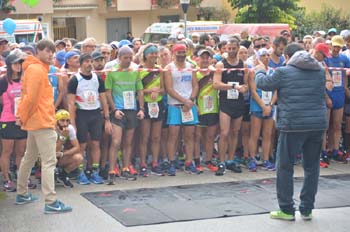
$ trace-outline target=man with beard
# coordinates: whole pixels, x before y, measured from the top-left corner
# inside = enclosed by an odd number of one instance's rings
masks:
[[[109,111],[106,98],[104,83],[95,73],[92,73],[92,65],[93,59],[90,54],[82,54],[79,59],[80,63],[80,71],[73,76],[69,82],[68,87],[68,98],[69,110],[72,125],[77,129],[77,137],[80,144],[80,150],[83,155],[87,147],[88,138],[90,137],[89,147],[90,151],[88,153],[91,157],[92,162],[88,162],[85,174],[82,170],[78,178],[78,183],[83,185],[91,183],[102,184],[103,182],[102,178],[98,174],[100,158],[100,141],[102,134],[102,123],[101,107],[102,107],[105,124],[105,131],[111,131],[111,126],[109,118]],[[80,168],[83,169],[82,165]]]
[[[286,38],[281,36],[280,37],[276,37],[273,42],[273,46],[272,44],[273,49],[271,54],[270,57],[269,64],[268,66],[272,68],[276,68],[282,66],[285,60],[283,56],[283,52],[288,42]]]
[[[238,40],[233,39],[228,41],[227,48],[228,57],[216,65],[217,70],[214,75],[214,80],[213,87],[218,90],[220,90],[219,95],[219,100],[220,110],[219,114],[220,126],[219,154],[220,162],[216,175],[220,176],[224,175],[226,167],[225,163],[226,153],[228,149],[229,139],[231,139],[228,157],[227,168],[237,173],[241,172],[239,165],[233,161],[234,153],[236,149],[237,141],[245,106],[243,94],[248,91],[247,81],[248,75],[248,70],[243,71],[242,69],[246,69],[247,65],[241,60],[237,56],[240,46]],[[230,69],[228,70],[221,71],[224,69]]]
[[[56,144],[56,149],[57,165],[59,169],[57,177],[57,181],[61,183],[68,188],[73,188],[73,184],[70,181],[68,177],[69,173],[79,167],[83,160],[83,157],[80,151],[79,143],[76,136],[76,132],[74,128],[70,123],[70,115],[68,111],[62,109],[57,112],[55,116],[56,120],[56,130],[58,138]]]
[[[194,101],[196,99],[198,92],[198,83],[195,71],[189,71],[189,69],[193,68],[192,64],[186,61],[186,46],[183,44],[175,44],[172,49],[175,60],[165,67],[166,71],[164,80],[167,93],[168,93],[168,114],[167,123],[169,126],[169,132],[167,145],[170,163],[168,174],[170,176],[176,176],[175,161],[175,151],[180,129],[180,126],[183,126],[183,138],[185,142],[185,152],[186,156],[185,167],[185,172],[192,174],[200,174],[193,163],[194,143],[194,136],[195,126],[198,122],[198,115]]]

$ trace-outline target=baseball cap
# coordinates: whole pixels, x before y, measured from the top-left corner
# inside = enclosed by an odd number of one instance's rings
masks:
[[[60,50],[62,51],[58,51],[56,54],[56,59],[59,63],[61,66],[65,63],[65,57],[66,53],[65,50]]]
[[[199,39],[200,35],[198,32],[194,32],[193,34],[192,32],[191,38],[194,37],[198,37]]]
[[[118,48],[120,48],[126,45],[130,47],[130,48],[134,48],[133,47],[132,43],[128,40],[121,40],[118,44]]]
[[[162,38],[161,40],[160,38],[159,44],[162,46],[166,46],[168,41],[168,39],[166,38]]]
[[[96,60],[100,58],[104,58],[104,57],[100,52],[96,51],[91,54],[91,55],[94,61],[95,60]]]
[[[71,50],[65,54],[64,58],[65,62],[69,59],[74,56],[80,56],[80,55],[77,51],[73,50]]]
[[[317,51],[321,52],[324,55],[322,56],[329,57],[330,57],[329,48],[327,44],[325,43],[319,43],[313,48]]]
[[[215,54],[213,57],[215,60],[220,61],[222,60],[222,56],[218,54]]]
[[[113,49],[118,49],[118,46],[119,42],[117,41],[112,41],[110,44],[110,45],[112,48]]]
[[[175,53],[179,51],[186,51],[186,45],[184,44],[175,44],[172,48],[172,52]]]
[[[332,28],[328,30],[327,34],[329,35],[331,33],[335,33],[336,34],[337,33],[337,29],[336,28]]]
[[[332,46],[336,46],[343,47],[345,42],[344,41],[343,37],[339,35],[336,35],[332,37],[331,42],[332,42]]]
[[[29,45],[25,45],[25,46],[20,47],[20,50],[24,52],[28,51],[32,53],[34,56],[36,53],[36,52],[33,46]]]
[[[9,65],[17,63],[21,63],[25,60],[18,55],[19,54],[11,53],[13,54],[9,54],[6,58],[5,61],[6,65]]]
[[[85,54],[80,55],[79,59],[80,65],[85,61],[91,59],[93,59],[91,55],[87,53],[83,53]]]
[[[185,36],[183,34],[179,34],[177,37],[177,40],[181,40],[185,39]]]
[[[204,54],[208,54],[211,58],[212,57],[212,53],[207,49],[202,49],[198,51],[197,55],[200,56]]]
[[[0,44],[5,43],[7,44],[8,42],[8,40],[4,38],[0,38]]]

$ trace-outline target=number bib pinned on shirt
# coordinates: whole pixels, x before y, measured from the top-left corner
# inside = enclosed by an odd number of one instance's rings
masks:
[[[228,90],[227,91],[227,99],[233,99],[235,100],[239,98],[239,94],[238,90],[234,89],[230,89]],[[228,82],[228,84],[233,85],[233,84],[238,85],[239,85],[239,82]]]
[[[337,70],[333,70],[332,73],[332,77],[334,85],[334,87],[338,87],[342,86],[342,71]]]
[[[194,121],[194,116],[191,108],[189,111],[185,112],[182,109],[181,112],[182,123],[185,123]]]
[[[207,96],[203,96],[203,109],[204,113],[210,112],[213,111],[214,107],[213,101],[213,97],[209,95],[205,95]]]
[[[148,113],[151,119],[152,118],[158,118],[159,114],[159,107],[157,102],[150,102],[152,103],[147,103],[148,107]]]
[[[271,103],[272,95],[272,91],[262,91],[262,101],[263,101],[265,105],[269,105]]]
[[[135,109],[135,96],[133,91],[124,91],[123,93],[123,97],[124,109]]]

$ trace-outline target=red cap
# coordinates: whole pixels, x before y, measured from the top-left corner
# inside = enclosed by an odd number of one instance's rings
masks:
[[[318,43],[315,47],[314,49],[317,51],[321,52],[324,56],[329,58],[330,56],[329,50],[329,46],[327,44],[323,43]]]
[[[186,51],[186,46],[183,44],[175,44],[172,48],[172,52],[175,53],[179,51]]]

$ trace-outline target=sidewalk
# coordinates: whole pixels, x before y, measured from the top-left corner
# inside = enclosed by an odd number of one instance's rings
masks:
[[[211,183],[257,179],[275,177],[275,172],[271,172],[259,170],[257,173],[251,173],[244,169],[242,174],[228,173],[222,177],[217,177],[212,173],[206,172],[201,175],[189,175],[182,172],[178,172],[176,177],[161,177],[153,176],[146,178],[140,178],[136,181],[128,181],[118,180],[115,186],[99,185],[82,186],[75,184],[74,189],[65,189],[60,186],[56,188],[59,199],[73,207],[73,212],[61,215],[44,215],[43,210],[44,202],[40,191],[36,189],[33,193],[39,195],[40,201],[32,204],[19,206],[14,205],[15,193],[6,193],[7,199],[0,199],[0,232],[29,231],[43,232],[50,231],[80,231],[84,232],[101,231],[105,232],[114,231],[138,232],[177,231],[183,232],[190,231],[213,231],[217,232],[234,231],[267,231],[271,232],[276,231],[338,231],[350,231],[350,222],[347,215],[350,215],[350,207],[314,210],[314,219],[310,222],[305,222],[301,220],[298,213],[296,222],[286,222],[270,219],[268,214],[235,217],[162,224],[149,226],[129,227],[125,227],[101,210],[97,208],[81,196],[80,193],[84,192],[142,188],[151,188],[180,185],[192,184]],[[321,175],[325,175],[346,174],[350,173],[350,164],[340,164],[332,163],[328,169],[321,169]],[[295,176],[303,176],[302,168],[296,165],[295,172]]]

